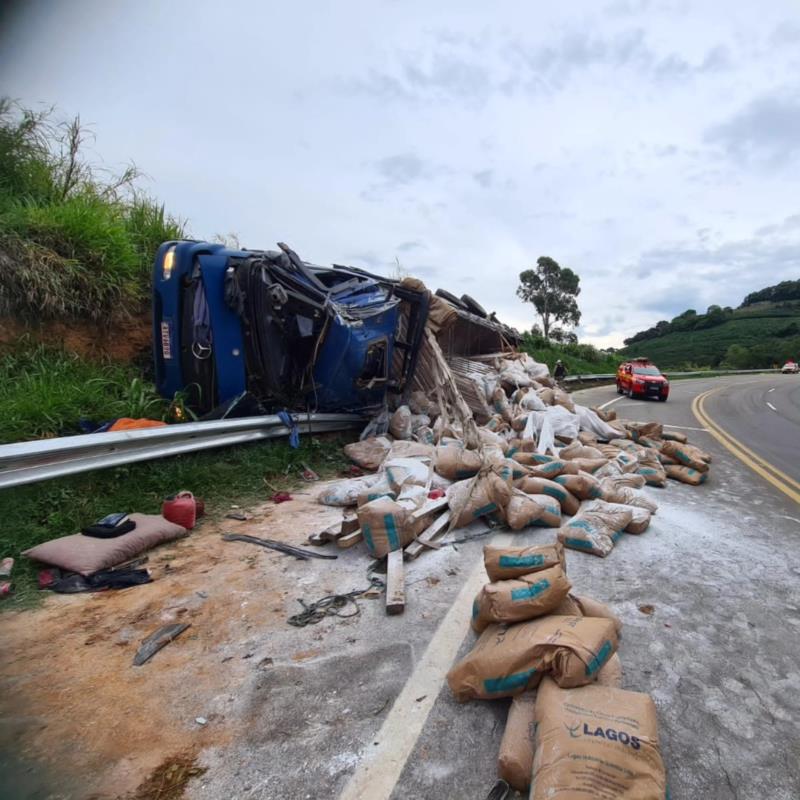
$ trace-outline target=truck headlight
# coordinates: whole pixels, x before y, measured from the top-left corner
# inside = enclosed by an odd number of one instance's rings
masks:
[[[175,246],[171,246],[164,255],[162,266],[162,280],[169,280],[171,276],[174,266]]]

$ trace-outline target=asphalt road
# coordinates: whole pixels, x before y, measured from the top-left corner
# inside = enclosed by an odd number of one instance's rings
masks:
[[[800,796],[800,612],[798,536],[800,532],[800,509],[791,498],[756,473],[715,439],[695,417],[691,408],[696,397],[709,391],[707,412],[767,458],[773,458],[796,475],[797,463],[787,463],[785,454],[800,450],[797,398],[800,382],[791,376],[720,378],[674,382],[668,403],[619,399],[613,386],[579,392],[576,399],[589,406],[611,401],[621,416],[641,420],[656,419],[681,430],[715,457],[710,480],[700,488],[670,482],[668,488],[647,490],[661,505],[648,533],[624,539],[606,560],[569,551],[569,574],[577,593],[585,592],[611,604],[626,624],[620,653],[625,669],[624,688],[651,693],[658,707],[662,746],[673,800],[724,800],[797,800]],[[483,798],[491,785],[508,702],[456,704],[445,685],[440,692],[390,796],[383,787],[362,793],[363,798],[423,799]],[[771,402],[784,413],[769,411],[768,422],[745,411],[762,394],[776,396]],[[523,532],[514,538],[533,541],[549,540],[548,533]],[[458,654],[470,649],[475,637],[467,632]],[[654,605],[655,614],[642,614],[639,605]],[[758,435],[769,424],[769,438]]]
[[[667,488],[646,490],[660,505],[647,533],[623,538],[606,560],[569,550],[567,570],[575,591],[609,603],[624,621],[620,650],[625,688],[650,693],[658,709],[661,745],[673,800],[798,800],[800,791],[800,509],[795,501],[722,445],[692,414],[693,398],[709,391],[707,413],[760,451],[763,458],[778,458],[800,447],[792,404],[795,378],[721,378],[675,382],[669,403],[618,399],[612,386],[578,392],[576,399],[589,406],[611,401],[621,416],[641,420],[656,419],[683,431],[714,456],[709,482],[696,488],[670,481]],[[367,605],[358,619],[320,623],[313,635],[321,657],[292,665],[275,635],[265,635],[260,647],[275,660],[275,669],[238,687],[235,705],[245,712],[250,734],[243,740],[202,753],[208,773],[186,793],[192,799],[299,797],[308,800],[482,800],[496,780],[496,761],[509,701],[456,703],[444,680],[448,668],[475,643],[468,626],[472,596],[484,579],[480,549],[490,537],[424,554],[406,567],[407,607],[402,617],[386,617],[380,604]],[[769,411],[770,438],[762,437],[745,409],[760,397],[763,391],[783,413]],[[549,542],[554,533],[541,527],[513,534],[515,544]],[[363,569],[363,556],[354,548],[344,554],[354,569]],[[653,613],[642,613],[639,606],[653,606]]]
[[[777,467],[796,481],[800,481],[800,375],[772,375],[727,383],[707,398],[705,406],[711,418],[720,422],[725,429],[739,441]]]
[[[799,478],[794,452],[800,452],[800,379],[794,376],[747,377],[676,381],[667,404],[618,398],[613,387],[597,387],[574,395],[585,406],[611,402],[621,416],[639,420],[655,419],[682,431],[714,456],[709,482],[696,488],[670,481],[667,488],[646,490],[660,505],[648,532],[623,537],[606,560],[569,550],[567,571],[575,592],[609,603],[625,625],[620,646],[624,688],[649,693],[657,705],[661,744],[672,800],[799,800],[800,791],[800,493],[793,500],[791,480]],[[402,616],[387,617],[380,601],[362,601],[356,618],[328,618],[310,628],[253,627],[246,644],[249,673],[202,709],[236,721],[235,732],[197,755],[206,772],[190,784],[185,796],[194,800],[301,798],[305,800],[483,800],[496,779],[496,759],[510,701],[456,703],[443,678],[450,667],[476,640],[468,628],[472,598],[484,579],[481,546],[497,536],[522,544],[551,542],[553,530],[533,528],[514,534],[501,533],[428,552],[406,566],[406,610]],[[328,591],[348,591],[364,584],[368,558],[356,547],[340,552],[337,562],[288,562],[285,569],[297,571],[298,593],[311,598]],[[89,791],[58,791],[0,796],[83,800]],[[705,417],[727,434],[712,431],[694,415],[695,398],[702,395]],[[725,436],[733,435],[752,455],[732,445]],[[294,594],[285,602],[296,612]],[[475,527],[457,534],[482,533]]]
[[[631,399],[617,394],[615,387],[609,386],[585,390],[578,395],[592,405],[606,405],[617,410],[620,415],[644,419],[654,419],[682,426],[694,427],[704,425],[693,414],[693,399],[706,394],[702,407],[709,421],[734,445],[744,445],[744,455],[758,456],[785,478],[798,484],[793,488],[800,489],[800,375],[775,375],[721,377],[702,380],[686,380],[673,382],[667,403]]]

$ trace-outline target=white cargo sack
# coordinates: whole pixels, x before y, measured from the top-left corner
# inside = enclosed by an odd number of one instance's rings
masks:
[[[322,489],[317,498],[318,503],[333,506],[352,506],[356,505],[360,494],[384,480],[385,476],[381,473],[362,477],[337,481]]]
[[[576,404],[575,407],[575,412],[579,420],[580,430],[584,430],[592,433],[600,439],[609,440],[614,439],[619,437],[619,431],[604,421],[592,410],[586,407]]]

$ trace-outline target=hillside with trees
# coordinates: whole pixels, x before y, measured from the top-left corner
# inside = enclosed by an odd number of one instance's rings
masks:
[[[665,320],[626,339],[623,354],[627,356],[645,355],[666,369],[699,366],[745,369],[768,368],[800,355],[800,280],[782,282],[747,295],[739,308],[711,306],[702,314],[690,308],[669,321]]]

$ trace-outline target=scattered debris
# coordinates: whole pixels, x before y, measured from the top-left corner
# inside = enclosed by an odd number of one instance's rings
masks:
[[[349,548],[361,542],[363,538],[362,530],[358,529],[357,530],[349,534],[339,537],[336,541],[337,546],[340,548]]]
[[[506,800],[510,792],[510,786],[505,780],[499,779],[494,785],[487,796],[486,800]]]
[[[0,563],[0,577],[10,579],[14,564],[14,559],[11,557],[5,557]],[[0,580],[0,597],[4,597],[10,595],[12,590],[12,584],[11,580]]]
[[[403,550],[393,550],[388,554],[387,559],[386,600],[386,612],[390,615],[395,615],[403,613],[405,606]]]
[[[270,499],[273,503],[278,504],[289,501],[293,499],[292,495],[288,492],[284,491],[278,491],[273,494]]]
[[[287,622],[296,627],[302,627],[320,622],[328,616],[334,616],[342,618],[351,618],[360,614],[360,608],[355,599],[375,588],[383,589],[386,585],[383,580],[373,575],[370,579],[370,588],[354,590],[348,593],[328,595],[310,604],[298,598],[298,602],[303,606],[303,611],[288,618]],[[342,609],[352,606],[350,613],[341,613]]]
[[[137,652],[133,660],[133,666],[140,666],[144,664],[156,654],[161,649],[179,636],[190,627],[190,623],[174,623],[163,626],[150,635],[143,641],[142,645]]]
[[[648,615],[652,615],[655,610],[655,606],[648,604],[638,605],[638,610],[643,614]]]
[[[204,726],[207,724],[208,720],[204,717],[200,716],[195,718],[195,722],[199,725]]]
[[[320,476],[305,463],[302,464],[303,469],[300,474],[303,481],[308,482],[314,482],[320,480]]]
[[[189,781],[206,773],[207,769],[196,765],[197,756],[192,754],[180,754],[166,760],[154,770],[152,774],[134,791],[131,800],[178,800],[183,797]]]
[[[285,543],[270,539],[266,539],[243,534],[232,534],[228,533],[222,535],[223,540],[228,541],[237,541],[249,543],[257,545],[293,556],[302,560],[306,560],[310,558],[325,559],[335,559],[339,556],[320,553],[296,547]]]
[[[249,519],[248,515],[244,513],[240,512],[230,512],[225,515],[225,518],[238,521],[245,521]]]

